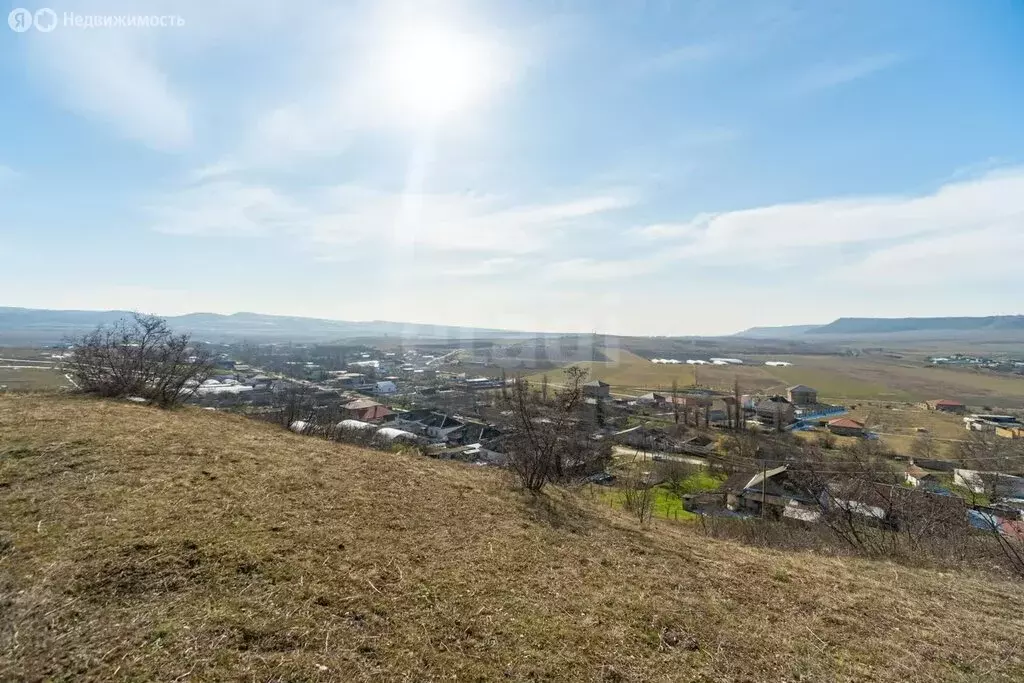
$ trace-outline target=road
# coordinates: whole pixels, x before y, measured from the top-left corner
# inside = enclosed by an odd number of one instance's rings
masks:
[[[669,453],[649,451],[637,451],[637,449],[625,446],[616,445],[613,448],[613,454],[626,458],[631,458],[635,457],[641,460],[653,459],[653,456],[657,456],[661,459],[668,461],[672,461],[701,466],[708,466],[708,460],[704,458]]]

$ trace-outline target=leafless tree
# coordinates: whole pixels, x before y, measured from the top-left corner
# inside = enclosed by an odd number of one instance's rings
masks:
[[[192,343],[190,334],[174,334],[163,318],[135,313],[129,318],[120,320],[109,327],[101,326],[83,336],[69,340],[72,350],[72,356],[64,362],[62,369],[73,377],[82,391],[106,397],[140,396],[161,407],[173,407],[193,395],[199,385],[214,373],[212,353]]]
[[[699,467],[683,461],[673,459],[669,459],[658,463],[657,471],[667,487],[672,494],[681,498],[684,494],[684,484],[689,477],[699,470]]]
[[[510,466],[525,489],[536,492],[549,482],[561,481],[574,476],[589,474],[602,468],[610,457],[610,446],[590,439],[588,420],[583,419],[583,385],[588,372],[584,369],[572,367],[565,370],[565,386],[547,403],[532,395],[525,380],[517,380],[512,390],[509,405],[512,415],[511,431],[507,448]]]
[[[920,459],[932,459],[936,458],[939,452],[939,448],[933,436],[929,433],[925,432],[920,434],[915,438],[910,447],[910,455],[915,458]]]
[[[966,439],[957,444],[956,457],[962,467],[983,471],[1005,471],[1021,467],[1024,461],[1021,457],[1023,448],[1012,440],[999,437],[992,432],[970,431]]]
[[[642,473],[636,472],[625,481],[623,488],[623,507],[637,517],[638,521],[641,525],[647,524],[653,515],[654,499],[655,493],[654,489],[646,479]]]

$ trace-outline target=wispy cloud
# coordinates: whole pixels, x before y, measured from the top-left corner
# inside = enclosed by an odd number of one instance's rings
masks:
[[[834,199],[777,205],[698,216],[688,223],[651,225],[632,232],[639,239],[659,241],[658,262],[686,261],[703,266],[736,267],[746,265],[778,271],[797,265],[805,271],[818,271],[830,277],[840,264],[845,277],[897,278],[903,265],[927,263],[945,264],[960,277],[984,276],[990,262],[998,262],[1005,253],[1021,253],[1006,246],[1019,244],[1024,234],[1024,168],[1013,168],[946,185],[929,194],[918,196],[886,196]],[[957,253],[964,255],[957,266]],[[980,258],[967,258],[968,252]]]
[[[383,243],[393,246],[465,253],[522,254],[540,251],[573,231],[584,229],[594,219],[632,205],[636,200],[626,193],[605,192],[551,203],[512,204],[497,197],[454,193],[393,193],[355,185],[344,185],[290,192],[268,185],[218,178],[185,187],[150,204],[154,230],[183,235],[286,235],[320,251]],[[494,260],[488,266],[493,269],[511,262]]]
[[[699,232],[694,222],[685,222],[681,223],[657,223],[638,227],[631,229],[631,233],[647,240],[657,240],[669,238],[681,238],[695,235]]]
[[[724,43],[715,42],[694,43],[678,46],[642,60],[635,67],[635,72],[640,75],[659,73],[709,63],[729,53]]]
[[[652,272],[663,265],[662,260],[656,256],[625,259],[612,259],[578,258],[557,261],[546,267],[543,276],[546,280],[563,281],[592,282],[631,278]]]
[[[827,62],[819,64],[811,68],[795,82],[794,89],[798,92],[809,92],[834,87],[862,79],[889,68],[899,63],[902,59],[899,55],[892,53],[887,53],[868,56],[845,62]]]
[[[26,32],[20,39],[33,80],[56,101],[73,112],[110,128],[119,137],[139,142],[159,151],[178,152],[195,144],[197,112],[203,104],[192,90],[197,82],[192,61],[213,47],[234,46],[235,41],[256,41],[281,18],[284,6],[290,29],[298,32],[324,14],[318,7],[322,0],[302,0],[303,8],[286,6],[283,0],[224,0],[215,4],[197,0],[148,0],[143,8],[130,0],[65,0],[56,9],[60,23],[64,14],[77,14],[91,18],[95,16],[164,16],[176,18],[169,27],[102,27],[86,29],[59,26],[51,33]]]
[[[49,34],[28,35],[32,60],[40,81],[64,106],[87,117],[108,124],[121,136],[142,142],[156,149],[168,151],[179,149],[189,144],[194,136],[189,101],[147,46],[145,31],[113,30],[56,30]]]

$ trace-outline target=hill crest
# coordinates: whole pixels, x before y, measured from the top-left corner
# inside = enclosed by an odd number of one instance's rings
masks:
[[[1015,680],[1024,670],[1016,608],[1024,597],[1024,586],[973,573],[954,574],[804,553],[782,553],[704,538],[695,527],[664,522],[645,529],[577,492],[555,490],[540,500],[514,493],[503,473],[413,456],[369,451],[302,436],[240,417],[194,409],[167,412],[123,402],[45,395],[0,395],[0,605],[0,669],[15,679],[378,680],[429,679],[603,681],[696,680]]]

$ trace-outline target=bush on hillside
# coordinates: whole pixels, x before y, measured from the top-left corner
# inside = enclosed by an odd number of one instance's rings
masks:
[[[63,370],[70,375],[81,391],[105,397],[141,397],[161,407],[173,407],[193,395],[200,384],[211,377],[215,369],[211,353],[194,345],[189,334],[174,334],[163,318],[135,313],[129,318],[122,319],[108,327],[100,326],[88,334],[69,340],[73,355],[63,363]]]

